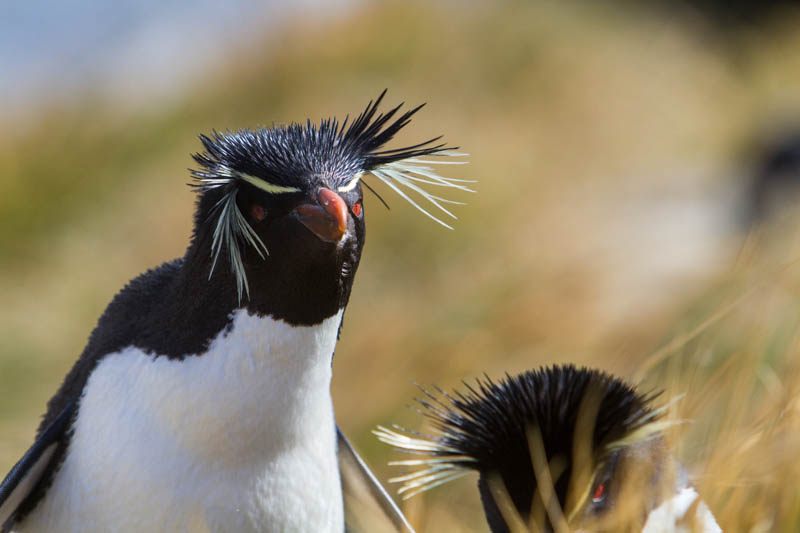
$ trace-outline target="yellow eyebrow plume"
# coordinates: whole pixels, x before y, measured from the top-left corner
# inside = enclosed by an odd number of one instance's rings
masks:
[[[349,182],[345,185],[337,188],[337,192],[349,192],[353,190],[356,186],[363,175],[363,172],[358,174]]]
[[[298,192],[301,190],[295,187],[276,185],[254,176],[242,173],[237,173],[237,177],[259,189],[271,194],[280,194],[287,193]]]

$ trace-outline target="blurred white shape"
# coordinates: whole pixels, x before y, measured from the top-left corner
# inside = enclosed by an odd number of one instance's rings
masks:
[[[706,533],[718,533],[722,532],[713,515],[703,501],[697,501],[698,495],[695,489],[690,486],[681,490],[677,495],[663,503],[649,514],[641,533],[689,533],[693,532]],[[686,515],[693,510],[694,516]]]
[[[110,2],[103,0],[67,0],[52,3],[40,0],[28,2],[5,2],[0,4],[0,105],[0,120],[20,117],[36,107],[41,100],[58,100],[89,90],[125,104],[150,103],[155,99],[177,95],[182,89],[260,35],[276,28],[289,17],[297,15],[319,17],[348,13],[358,0],[275,0],[271,1],[235,0],[216,2],[209,0],[180,0],[171,2],[124,0]]]

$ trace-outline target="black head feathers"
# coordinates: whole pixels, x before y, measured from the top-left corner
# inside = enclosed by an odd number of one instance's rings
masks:
[[[488,378],[478,379],[473,386],[464,382],[465,390],[448,394],[437,388],[436,393],[423,390],[425,397],[417,400],[423,413],[432,423],[436,433],[428,435],[397,428],[392,430],[381,427],[375,433],[383,441],[402,450],[422,457],[390,463],[396,465],[421,467],[423,469],[392,479],[403,484],[400,492],[409,497],[473,471],[480,472],[479,486],[489,522],[503,523],[489,483],[497,480],[523,519],[528,520],[537,491],[536,456],[541,459],[559,503],[566,510],[583,509],[598,479],[617,459],[618,450],[657,439],[663,426],[658,420],[662,410],[650,407],[654,396],[641,396],[624,382],[598,370],[578,369],[570,365],[531,371],[496,382]],[[503,526],[493,526],[493,531],[504,531]]]
[[[237,194],[243,188],[251,188],[260,194],[277,195],[311,195],[321,186],[341,194],[356,189],[365,174],[372,174],[426,215],[443,225],[447,225],[411,198],[409,191],[417,194],[447,216],[456,218],[444,205],[460,203],[433,195],[422,187],[429,186],[457,189],[471,192],[465,181],[439,176],[431,165],[462,162],[418,158],[426,156],[463,156],[452,148],[436,142],[439,137],[410,146],[388,150],[383,148],[422,106],[416,107],[398,115],[402,104],[380,114],[377,110],[386,90],[349,124],[347,118],[341,123],[335,119],[322,120],[319,124],[292,124],[275,128],[219,133],[200,137],[206,151],[193,157],[202,168],[191,171],[199,192],[215,194],[213,207],[199,223],[208,224],[213,228],[211,275],[221,253],[225,248],[240,296],[250,293],[242,261],[242,245],[254,248],[263,259],[269,252],[237,206]]]

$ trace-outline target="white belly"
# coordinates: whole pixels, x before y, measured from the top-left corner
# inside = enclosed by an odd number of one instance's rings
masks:
[[[335,426],[330,392],[331,360],[342,312],[313,327],[292,327],[283,322],[250,316],[243,309],[235,312],[231,330],[215,338],[206,354],[175,360],[148,355],[133,346],[104,358],[87,381],[67,455],[50,489],[35,509],[15,531],[321,531],[343,531],[342,495],[335,448]]]

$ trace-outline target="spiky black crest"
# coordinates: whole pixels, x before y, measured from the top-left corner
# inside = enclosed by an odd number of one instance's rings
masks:
[[[411,198],[407,192],[416,193],[449,217],[456,218],[443,204],[457,204],[461,203],[436,196],[425,190],[424,185],[473,192],[463,184],[470,181],[441,177],[430,165],[463,162],[417,159],[424,156],[463,156],[452,148],[437,142],[439,137],[406,147],[386,150],[382,149],[411,119],[422,105],[400,114],[401,104],[381,114],[377,111],[386,90],[348,125],[348,117],[341,123],[334,118],[323,120],[317,125],[307,121],[305,125],[295,124],[268,129],[244,130],[199,136],[206,151],[192,156],[202,169],[190,171],[200,192],[221,189],[224,193],[216,205],[209,223],[214,224],[214,237],[211,252],[214,258],[211,273],[223,248],[227,249],[230,264],[236,279],[240,301],[243,293],[248,293],[248,286],[241,259],[240,245],[253,246],[263,258],[268,252],[236,206],[236,196],[240,187],[249,185],[269,194],[308,193],[321,186],[343,191],[355,186],[365,173],[372,174],[426,215],[446,227],[450,227]]]
[[[476,380],[475,386],[465,385],[467,390],[446,396],[450,406],[439,401],[432,395],[421,403],[442,434],[441,440],[447,447],[459,450],[459,454],[473,458],[472,468],[483,470],[499,470],[504,460],[522,444],[524,455],[530,455],[526,433],[532,426],[539,429],[548,458],[558,452],[571,453],[575,427],[582,402],[587,393],[597,394],[600,404],[595,420],[592,445],[596,450],[625,436],[643,420],[649,421],[648,398],[637,395],[633,389],[623,382],[598,370],[578,369],[572,366],[555,366],[544,370],[530,371],[495,382],[488,378]],[[444,457],[453,452],[443,452]]]
[[[582,402],[598,402],[591,435],[592,450],[599,454],[645,425],[652,423],[659,413],[648,407],[655,396],[641,396],[622,381],[602,372],[568,365],[530,371],[496,382],[487,377],[476,380],[474,385],[464,383],[466,390],[449,394],[437,389],[436,393],[424,390],[426,397],[418,400],[423,412],[432,422],[438,433],[434,435],[426,435],[398,428],[401,432],[381,428],[376,433],[381,440],[408,452],[433,456],[429,459],[398,461],[393,464],[427,466],[427,470],[394,479],[407,482],[401,491],[407,491],[409,496],[460,476],[468,469],[486,473],[517,473],[531,463],[529,436],[532,429],[538,430],[548,460],[559,454],[571,457]]]
[[[335,118],[324,119],[317,125],[307,121],[305,125],[295,123],[271,129],[245,130],[199,136],[206,152],[192,156],[205,170],[193,171],[201,189],[208,186],[207,179],[232,178],[231,174],[244,174],[260,178],[274,185],[292,187],[305,190],[312,180],[324,177],[328,180],[328,186],[345,186],[356,173],[369,171],[377,167],[400,160],[439,153],[454,149],[435,143],[439,137],[411,146],[383,151],[379,150],[411,121],[412,116],[422,108],[424,104],[409,110],[395,118],[403,103],[384,113],[376,113],[385,94],[385,90],[374,102],[370,101],[366,108],[348,127],[347,118],[341,123]]]

